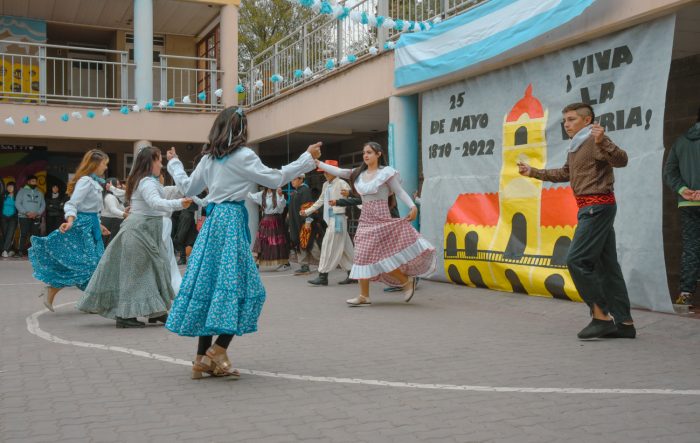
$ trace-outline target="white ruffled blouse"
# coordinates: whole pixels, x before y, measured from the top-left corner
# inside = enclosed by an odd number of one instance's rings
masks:
[[[379,169],[371,179],[367,180],[367,170],[360,174],[355,181],[355,190],[359,193],[362,198],[363,202],[378,200],[387,200],[391,193],[392,193],[410,208],[417,206],[402,187],[398,171],[391,167],[386,166]],[[332,175],[346,179],[350,178],[353,170],[349,169],[343,169],[320,162],[318,167]]]

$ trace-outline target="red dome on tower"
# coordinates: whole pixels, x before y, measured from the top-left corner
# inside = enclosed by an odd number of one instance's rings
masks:
[[[544,111],[542,105],[539,100],[532,95],[532,84],[529,84],[526,89],[524,97],[517,102],[511,110],[506,119],[507,122],[515,122],[524,114],[528,114],[529,118],[540,118],[544,117]]]

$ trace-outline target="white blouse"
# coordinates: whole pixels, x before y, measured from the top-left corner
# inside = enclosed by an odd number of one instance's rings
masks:
[[[362,198],[363,202],[377,200],[387,200],[391,193],[392,193],[410,208],[417,206],[401,186],[398,171],[389,166],[379,168],[371,179],[367,180],[367,170],[360,174],[355,181],[355,190],[359,193]],[[353,170],[349,169],[343,169],[320,162],[318,167],[326,172],[337,177],[349,179]]]
[[[102,211],[103,205],[102,186],[95,180],[88,176],[82,176],[77,182],[70,198],[64,205],[64,212],[66,218],[70,216],[76,217],[78,212],[93,213],[98,213]]]
[[[312,156],[307,152],[303,153],[297,160],[283,167],[279,170],[270,168],[263,164],[257,154],[247,147],[242,147],[222,159],[216,159],[208,155],[204,155],[189,178],[180,159],[174,158],[168,162],[167,168],[182,193],[187,196],[196,195],[208,187],[209,193],[206,199],[208,203],[221,203],[227,201],[241,201],[245,199],[249,191],[251,184],[258,184],[273,189],[281,187],[299,175],[314,170],[316,166]]]
[[[123,219],[123,215],[125,211],[125,208],[114,194],[108,191],[104,198],[104,209],[101,215],[102,217]]]
[[[169,216],[174,211],[183,209],[181,200],[168,200],[166,197],[166,190],[155,177],[145,177],[139,183],[136,189],[131,195],[130,208],[130,213],[134,214],[150,216]]]
[[[276,189],[271,192],[267,192],[265,205],[264,212],[265,215],[278,214],[282,214],[286,206],[286,200],[283,194],[282,196],[277,195],[277,203],[276,207],[273,207],[273,193],[276,193]],[[248,193],[247,197],[258,205],[262,207],[262,197],[264,190],[256,193]]]

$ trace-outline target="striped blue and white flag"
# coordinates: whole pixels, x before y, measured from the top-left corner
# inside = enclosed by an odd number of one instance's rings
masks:
[[[491,58],[526,42],[566,23],[579,15],[596,0],[490,0],[462,14],[440,23],[429,31],[402,35],[396,46],[395,55],[395,87],[402,87],[443,76]]]

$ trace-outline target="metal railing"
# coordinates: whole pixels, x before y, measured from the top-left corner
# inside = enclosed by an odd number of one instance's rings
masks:
[[[252,58],[250,68],[239,75],[246,89],[242,102],[244,106],[253,107],[274,97],[300,87],[309,82],[338,71],[346,57],[353,56],[359,61],[368,58],[370,48],[374,47],[381,52],[386,42],[398,39],[402,31],[375,28],[352,21],[349,17],[341,21],[327,15],[318,15],[272,46]],[[413,21],[428,21],[439,17],[443,19],[459,14],[487,0],[361,0],[352,6],[351,11],[377,16],[381,15]],[[282,77],[281,81],[272,81],[271,77],[276,74]],[[334,69],[328,69],[328,59],[333,60]],[[298,75],[305,70],[306,74]]]
[[[208,58],[167,55],[160,55],[160,64],[154,67],[155,75],[159,76],[159,88],[154,88],[154,102],[167,101],[171,98],[175,98],[175,108],[182,110],[210,111],[216,112],[224,108],[220,99],[215,95],[215,91],[220,87],[220,83],[222,71],[218,69],[216,59]],[[203,92],[207,95],[205,100],[200,100],[198,96]],[[182,102],[185,96],[189,97],[191,103]]]
[[[0,101],[6,102],[79,104],[86,105],[120,105],[134,103],[134,98],[128,94],[130,76],[133,76],[134,64],[128,62],[128,52],[120,51],[0,40],[0,60],[1,68]]]
[[[91,106],[119,106],[135,104],[135,64],[129,61],[129,51],[124,51],[0,40],[0,102],[52,104]],[[174,99],[176,110],[207,111],[216,112],[224,107],[214,93],[220,86],[221,73],[215,59],[167,55],[160,55],[160,62],[154,65],[153,86],[153,106],[157,107],[159,101]],[[202,92],[206,92],[206,100],[200,100],[197,96]],[[184,96],[189,96],[191,103],[183,103]]]

